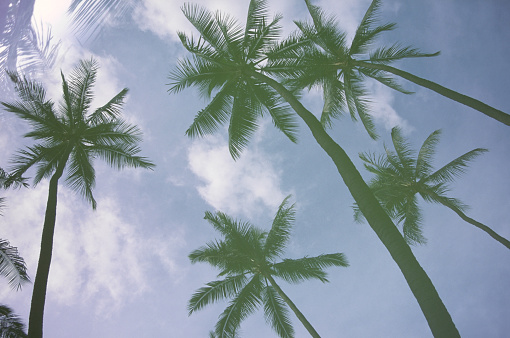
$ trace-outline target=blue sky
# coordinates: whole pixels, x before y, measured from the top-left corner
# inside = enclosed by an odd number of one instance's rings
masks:
[[[140,7],[124,19],[111,22],[96,39],[85,40],[71,32],[65,12],[70,1],[36,0],[35,19],[52,24],[54,35],[63,41],[56,67],[43,78],[53,98],[60,99],[59,69],[68,72],[80,58],[95,57],[101,64],[96,90],[98,107],[126,86],[131,90],[123,112],[128,120],[139,125],[145,134],[141,152],[157,164],[155,171],[129,170],[117,172],[97,160],[96,211],[64,185],[60,186],[54,250],[45,314],[45,337],[206,337],[227,303],[207,307],[188,318],[186,304],[194,290],[216,278],[216,271],[204,264],[191,265],[186,255],[217,235],[203,218],[205,210],[219,210],[267,229],[281,200],[290,193],[297,209],[297,218],[287,252],[289,259],[341,251],[347,256],[351,267],[329,269],[330,284],[313,281],[297,285],[280,284],[323,337],[431,337],[428,326],[400,271],[368,225],[353,223],[352,199],[330,159],[319,148],[304,125],[300,123],[299,142],[293,145],[266,119],[239,161],[233,162],[227,150],[225,131],[204,139],[189,140],[184,134],[196,112],[207,104],[192,88],[174,96],[167,93],[168,75],[179,57],[187,55],[175,36],[176,30],[192,31],[179,9],[182,1],[143,0]],[[508,171],[510,155],[510,134],[507,127],[482,114],[408,83],[401,82],[416,94],[405,96],[373,83],[373,110],[381,140],[373,142],[360,125],[346,117],[337,121],[329,132],[346,151],[366,178],[358,152],[383,150],[383,143],[390,145],[390,127],[400,125],[416,149],[436,128],[443,131],[435,160],[437,167],[478,146],[490,150],[471,165],[467,173],[454,184],[451,194],[472,207],[466,214],[488,225],[506,238],[510,238],[508,219],[510,204]],[[402,41],[428,52],[442,51],[437,58],[412,60],[398,66],[508,112],[510,24],[505,16],[510,6],[502,1],[443,1],[413,2],[384,0],[381,20],[398,22],[398,29],[384,36],[382,42]],[[427,244],[412,249],[433,282],[463,337],[503,337],[510,331],[509,254],[507,249],[442,206],[421,203]],[[33,279],[36,267],[48,184],[42,181],[37,187],[4,192],[8,206],[0,220],[0,235],[19,248]],[[0,114],[0,167],[8,167],[9,155],[28,142],[20,137],[27,126],[3,110]],[[323,0],[316,3],[336,15],[342,28],[352,35],[370,1]],[[32,287],[26,284],[21,292],[11,291],[5,281],[0,281],[0,298],[27,321]],[[307,18],[303,1],[270,1],[271,11],[284,13],[285,33],[294,30],[292,20]],[[248,1],[202,0],[195,2],[244,19]],[[243,337],[274,337],[259,311],[242,324]],[[321,97],[317,91],[303,96],[303,103],[312,111],[320,111]],[[291,315],[297,338],[309,335],[297,319]]]

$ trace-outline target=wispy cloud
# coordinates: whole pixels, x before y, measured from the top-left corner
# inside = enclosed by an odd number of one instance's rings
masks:
[[[200,178],[203,183],[196,188],[205,201],[217,209],[229,213],[241,213],[250,216],[264,208],[274,208],[279,205],[285,196],[280,186],[280,174],[270,159],[252,143],[249,149],[245,150],[239,160],[235,161],[230,156],[226,142],[218,137],[208,137],[193,143],[189,151],[188,160],[191,171]]]
[[[405,119],[401,117],[393,107],[394,99],[394,95],[393,90],[376,81],[367,81],[367,86],[370,94],[371,108],[370,113],[374,118],[376,123],[383,125],[386,130],[391,130],[393,127],[398,126],[402,128],[405,133],[409,133],[414,129]]]

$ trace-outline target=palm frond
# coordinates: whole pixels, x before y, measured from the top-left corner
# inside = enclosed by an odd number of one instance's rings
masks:
[[[266,59],[266,51],[270,50],[277,42],[280,36],[281,27],[278,22],[282,19],[282,15],[276,15],[271,22],[267,23],[269,21],[265,18],[254,18],[248,19],[258,24],[249,30],[247,25],[243,43],[247,60],[256,60],[257,64]]]
[[[136,155],[141,151],[137,145],[117,143],[118,144],[113,144],[103,145],[97,144],[90,148],[90,152],[104,160],[109,165],[119,170],[127,167],[136,168],[153,169],[156,165],[146,157]]]
[[[268,4],[266,0],[251,0],[249,4],[244,34],[244,39],[243,44],[245,48],[253,44],[252,40],[256,39],[257,33],[255,32],[260,31],[260,26],[264,25],[267,20],[268,12]]]
[[[441,130],[436,130],[430,134],[424,142],[419,151],[418,156],[416,162],[416,168],[415,175],[417,179],[421,179],[431,174],[432,170],[432,162],[436,147],[440,139]]]
[[[231,297],[239,293],[246,283],[248,278],[243,274],[229,277],[222,280],[212,281],[208,283],[203,287],[197,290],[192,296],[188,303],[188,315],[190,315],[194,312],[199,310],[208,305],[223,299]]]
[[[380,33],[394,29],[396,25],[393,23],[389,23],[380,25],[373,28],[373,26],[378,22],[378,16],[381,5],[381,0],[373,0],[371,4],[367,10],[356,31],[349,51],[350,55],[361,54],[365,53],[370,45],[376,38]]]
[[[378,70],[361,67],[357,67],[358,72],[359,72],[365,76],[372,78],[384,85],[388,87],[404,94],[413,94],[414,92],[404,89],[393,77],[382,71]]]
[[[451,182],[454,178],[459,176],[465,172],[470,161],[474,160],[478,156],[488,151],[487,149],[481,148],[477,148],[466,153],[458,157],[444,166],[428,176],[425,180],[425,182],[437,183],[440,182]]]
[[[393,127],[391,133],[392,142],[396,152],[400,166],[405,174],[410,176],[414,174],[416,165],[416,161],[413,157],[414,151],[412,150],[410,145],[407,141],[403,136],[400,127]],[[391,160],[391,156],[388,156],[388,160]]]
[[[272,286],[266,286],[262,295],[262,299],[264,306],[264,315],[266,320],[276,332],[280,337],[286,338],[290,338],[294,337],[294,330],[291,323],[288,310],[286,305],[284,301]]]
[[[408,244],[414,245],[415,244],[426,244],[426,239],[422,233],[422,226],[421,228],[422,218],[421,213],[417,203],[416,195],[412,195],[407,197],[403,205],[397,209],[397,217],[399,221],[402,225],[402,229],[404,238]]]
[[[255,100],[259,101],[264,108],[268,111],[272,119],[274,126],[284,134],[290,140],[295,143],[297,142],[297,133],[298,125],[295,119],[295,114],[289,111],[288,104],[270,87],[260,83],[252,83],[251,80],[248,84],[248,89],[253,93]]]
[[[336,253],[332,254],[325,254],[314,257],[306,257],[299,259],[284,259],[282,262],[271,265],[275,276],[279,277],[290,283],[299,283],[305,280],[312,279],[317,279],[323,282],[328,282],[327,278],[327,273],[323,271],[326,268],[332,266],[341,266],[345,267],[349,265],[344,255],[340,253]]]
[[[76,145],[71,153],[70,158],[67,165],[68,171],[66,178],[66,182],[71,189],[75,191],[89,202],[91,203],[93,209],[96,209],[97,204],[92,193],[95,183],[95,171],[93,167],[93,160],[90,153],[90,149],[81,145]]]
[[[443,184],[437,184],[432,186],[428,186],[427,188],[420,191],[420,195],[421,195],[423,199],[429,202],[438,203],[443,205],[453,210],[457,210],[463,212],[469,209],[469,206],[465,204],[457,198],[449,197],[445,195],[449,188]]]
[[[83,121],[85,114],[89,108],[92,100],[93,94],[92,90],[95,82],[99,65],[93,58],[89,60],[80,60],[79,64],[74,68],[68,81],[69,89],[72,99],[73,108],[72,112],[73,116],[76,121]]]
[[[230,304],[219,317],[219,319],[217,323],[215,332],[218,337],[233,337],[240,326],[241,322],[249,315],[253,313],[261,301],[260,296],[262,285],[260,277],[256,275],[245,286],[230,303]]]
[[[243,47],[243,29],[239,24],[236,19],[227,14],[220,12],[215,12],[215,19],[218,27],[222,34],[222,39],[224,42],[224,49],[227,54],[234,60],[242,61],[243,56],[244,52]]]
[[[270,260],[281,255],[290,236],[290,231],[295,219],[295,213],[294,204],[289,206],[288,202],[291,196],[289,194],[280,205],[276,214],[273,220],[272,226],[266,238],[264,246],[264,252],[266,256]]]
[[[333,119],[339,118],[346,109],[346,101],[344,84],[338,80],[336,74],[330,78],[325,80],[323,86],[323,99],[324,103],[320,121],[324,128],[331,128],[333,123]]]
[[[440,54],[440,52],[430,53],[422,53],[417,49],[410,46],[403,46],[399,43],[396,43],[388,47],[380,47],[369,53],[369,58],[370,62],[384,64],[388,64],[395,61],[407,58],[432,57],[436,56]]]
[[[229,263],[228,262],[232,257],[233,259],[232,251],[224,242],[220,241],[216,241],[212,242],[209,242],[205,245],[191,252],[188,257],[193,264],[199,262],[205,262],[210,264],[223,270],[225,270]]]
[[[183,13],[191,24],[195,27],[205,41],[218,53],[222,55],[227,54],[225,50],[225,43],[224,38],[213,13],[206,9],[197,5],[186,3],[181,8]]]
[[[370,137],[375,140],[379,137],[378,136],[375,130],[375,126],[369,111],[369,107],[368,105],[369,101],[366,97],[366,91],[363,87],[360,80],[351,72],[344,72],[344,86],[346,102],[352,119],[356,121],[356,113],[358,115]]]
[[[345,32],[342,32],[337,29],[337,23],[334,16],[329,16],[318,6],[312,5],[310,0],[305,1],[309,13],[312,18],[312,25],[305,22],[298,21],[294,21],[304,36],[311,40],[329,54],[342,58],[347,55],[346,38]]]
[[[233,97],[233,93],[235,89],[235,83],[227,83],[214,97],[209,104],[196,115],[190,127],[186,131],[186,135],[193,138],[206,136],[205,135],[214,133],[219,127],[227,122],[232,113]]]
[[[0,276],[7,278],[8,282],[13,289],[18,290],[22,289],[22,284],[29,282],[31,281],[27,273],[26,265],[24,259],[20,256],[16,247],[11,246],[8,240],[0,239]]]
[[[253,93],[250,93],[246,87],[244,86],[238,88],[232,105],[232,109],[228,131],[228,141],[230,154],[235,161],[240,157],[241,153],[247,145],[251,137],[258,128],[257,120],[262,114],[261,108],[258,101],[253,97]]]
[[[128,88],[124,88],[107,103],[101,107],[97,108],[87,119],[87,124],[93,126],[105,123],[110,122],[115,119],[119,118],[123,104],[124,104],[124,100],[128,92]]]

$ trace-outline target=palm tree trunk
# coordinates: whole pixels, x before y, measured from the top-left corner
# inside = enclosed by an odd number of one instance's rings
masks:
[[[29,338],[43,338],[43,321],[45,301],[52,253],[53,241],[56,218],[58,179],[62,176],[69,154],[69,152],[59,164],[50,181],[48,198],[43,227],[40,253],[37,270],[35,278],[29,318],[28,333]]]
[[[249,74],[257,79],[266,83],[277,91],[291,106],[307,125],[318,143],[333,161],[354,199],[371,227],[385,246],[403,274],[425,317],[432,332],[435,337],[461,337],[452,319],[430,279],[419,263],[401,234],[381,206],[346,153],[328,134],[314,115],[309,111],[281,84],[268,76],[253,71]]]
[[[429,80],[424,79],[402,70],[387,65],[372,63],[361,61],[354,61],[354,65],[365,68],[380,70],[396,75],[412,82],[418,85],[429,89],[441,95],[477,110],[490,117],[506,125],[510,125],[510,115],[505,113],[482,102],[473,98],[449,89]]]
[[[264,277],[270,282],[277,292],[292,310],[311,335],[312,337],[316,338],[320,338],[319,334],[316,331],[306,318],[300,311],[297,307],[283,291],[272,277],[271,275],[265,275]]]
[[[497,233],[488,226],[485,225],[465,215],[460,209],[445,205],[459,215],[463,220],[467,222],[484,231],[493,238],[509,249],[510,249],[510,241]]]

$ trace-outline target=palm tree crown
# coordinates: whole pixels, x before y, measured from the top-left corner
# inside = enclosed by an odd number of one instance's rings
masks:
[[[53,174],[59,165],[67,167],[66,183],[74,190],[85,197],[95,209],[96,203],[92,193],[95,181],[95,172],[92,161],[97,157],[102,158],[110,165],[119,169],[126,166],[152,168],[153,164],[143,157],[135,156],[140,150],[137,144],[141,139],[141,132],[137,127],[129,124],[120,118],[120,110],[128,90],[124,89],[112,98],[108,103],[92,112],[89,112],[98,65],[93,59],[86,61],[80,61],[68,81],[62,73],[63,98],[57,109],[52,101],[46,99],[46,92],[42,84],[29,80],[14,73],[9,73],[21,100],[13,103],[1,102],[7,110],[14,113],[22,119],[30,123],[33,129],[24,135],[39,141],[35,145],[19,150],[13,161],[13,175],[20,178],[30,167],[37,165],[36,174],[33,181],[34,185]]]
[[[279,69],[279,75],[287,80],[287,84],[296,88],[311,88],[315,86],[323,87],[324,104],[320,122],[326,127],[331,127],[333,118],[338,118],[344,111],[348,111],[354,121],[357,114],[371,138],[377,139],[377,134],[369,110],[370,101],[367,95],[367,91],[363,82],[366,77],[372,78],[386,85],[403,93],[411,93],[402,88],[396,81],[383,72],[358,66],[352,63],[356,60],[368,59],[372,62],[381,63],[387,63],[404,58],[433,56],[438,54],[425,54],[412,47],[395,44],[391,46],[371,50],[372,43],[382,33],[396,28],[394,22],[374,27],[376,14],[380,6],[380,1],[376,0],[372,2],[356,31],[354,37],[349,46],[346,37],[346,33],[339,29],[335,18],[327,15],[317,6],[311,4],[310,0],[305,0],[313,22],[295,21],[299,29],[299,33],[293,35],[285,41],[269,55],[270,67],[274,70]],[[288,50],[282,54],[282,49]]]
[[[229,121],[229,149],[232,156],[236,159],[247,144],[250,137],[258,127],[257,119],[268,112],[276,127],[295,143],[297,125],[280,96],[268,85],[252,77],[251,72],[260,70],[266,58],[265,52],[274,46],[279,35],[280,27],[278,26],[281,16],[275,16],[271,22],[267,20],[267,1],[251,1],[246,24],[244,29],[230,16],[218,12],[213,13],[204,8],[188,4],[183,7],[183,13],[200,33],[200,38],[189,37],[180,31],[178,34],[184,47],[192,53],[192,57],[180,60],[176,70],[170,73],[170,92],[178,92],[189,86],[198,86],[202,95],[208,98],[213,97],[210,103],[197,114],[186,134],[191,137],[202,136],[216,131],[219,126]]]
[[[266,320],[281,337],[293,337],[294,333],[285,304],[289,305],[313,336],[318,336],[313,328],[276,283],[273,277],[278,277],[290,283],[297,283],[310,279],[316,279],[327,283],[327,275],[324,269],[330,266],[349,266],[343,254],[339,253],[320,255],[316,257],[306,257],[299,259],[284,259],[279,262],[275,262],[282,255],[289,237],[295,213],[293,205],[288,206],[288,196],[279,207],[269,232],[265,232],[246,222],[239,222],[220,212],[214,214],[206,211],[205,218],[214,228],[224,236],[224,240],[211,242],[192,252],[189,256],[192,262],[206,262],[220,269],[219,277],[224,275],[224,279],[209,282],[192,296],[188,308],[190,314],[209,304],[225,298],[232,298],[230,304],[220,316],[214,333],[219,337],[233,337],[237,332],[241,322],[263,303]]]
[[[395,152],[385,147],[386,153],[380,156],[368,153],[363,153],[359,156],[365,163],[365,168],[376,176],[370,181],[369,186],[390,216],[402,225],[404,236],[409,243],[426,243],[421,227],[422,218],[417,199],[418,194],[426,201],[441,204],[453,210],[466,221],[485,231],[510,249],[510,242],[497,234],[488,227],[467,217],[464,212],[468,207],[457,199],[445,195],[450,189],[449,185],[455,178],[464,173],[469,162],[488,150],[479,148],[470,151],[458,157],[436,171],[433,171],[432,161],[436,146],[439,142],[440,130],[437,130],[430,134],[421,147],[415,159],[415,153],[403,136],[399,128],[395,126],[392,130],[391,136]],[[362,213],[355,206],[355,217],[358,221],[362,219]]]
[[[393,30],[396,26],[395,22],[377,25],[377,16],[381,6],[381,0],[373,0],[360,23],[350,44],[346,41],[346,33],[339,29],[335,18],[327,15],[317,6],[311,4],[311,0],[305,0],[313,22],[295,21],[301,34],[292,36],[281,44],[282,48],[277,48],[278,54],[269,54],[270,68],[279,70],[279,75],[286,79],[294,88],[310,88],[314,86],[321,86],[324,94],[324,106],[320,120],[324,126],[331,126],[332,119],[340,116],[343,111],[348,110],[354,120],[358,115],[371,137],[375,139],[377,135],[369,111],[369,100],[364,82],[366,78],[371,78],[393,89],[406,94],[412,93],[399,85],[394,76],[403,78],[477,110],[503,123],[510,125],[510,115],[489,106],[477,100],[391,66],[396,61],[409,58],[430,57],[439,55],[439,52],[431,53],[423,53],[411,46],[405,46],[397,42],[389,46],[374,48],[373,44],[382,33]]]

